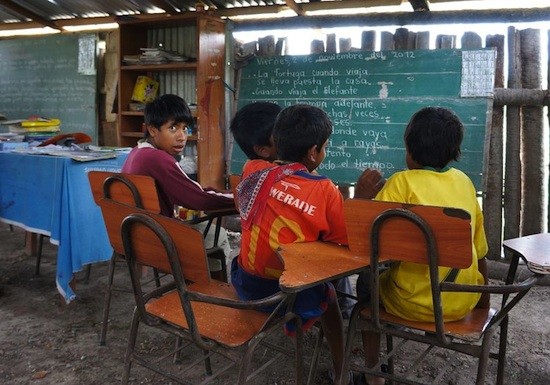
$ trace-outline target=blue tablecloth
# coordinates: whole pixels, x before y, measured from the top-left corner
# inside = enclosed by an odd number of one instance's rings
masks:
[[[67,158],[61,157],[0,152],[0,221],[19,226],[29,231],[50,236],[51,242],[58,245],[56,282],[58,289],[68,303],[75,298],[75,294],[69,285],[75,272],[81,271],[84,265],[109,260],[111,256],[112,251],[99,207],[94,202],[86,173],[91,170],[119,171],[128,154],[122,153],[115,159],[80,162]]]

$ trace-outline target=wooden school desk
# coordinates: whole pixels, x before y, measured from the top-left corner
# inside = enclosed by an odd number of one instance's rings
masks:
[[[291,293],[297,292],[314,286],[321,283],[330,281],[358,273],[363,270],[369,265],[369,261],[363,257],[355,255],[351,252],[347,246],[342,246],[327,242],[319,241],[312,242],[294,243],[282,245],[277,252],[282,259],[284,264],[284,271],[279,279],[279,283],[281,290]]]
[[[109,260],[112,253],[99,207],[94,203],[87,176],[88,171],[93,170],[120,171],[127,154],[123,153],[112,159],[80,162],[68,158],[55,156],[0,152],[0,221],[21,227],[28,231],[49,236],[51,242],[58,245],[56,281],[57,287],[67,303],[75,298],[75,294],[69,284],[73,278],[73,273],[80,271],[84,265]]]

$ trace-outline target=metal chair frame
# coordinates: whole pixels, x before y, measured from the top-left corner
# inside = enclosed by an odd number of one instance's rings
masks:
[[[282,332],[282,325],[286,322],[297,322],[297,332],[295,344],[296,380],[298,384],[302,384],[303,370],[301,319],[290,310],[293,304],[294,296],[280,292],[258,301],[242,301],[237,299],[215,294],[209,289],[214,285],[220,289],[221,285],[231,292],[235,290],[228,284],[211,280],[208,271],[204,243],[197,245],[203,237],[192,234],[199,232],[180,221],[144,212],[134,212],[123,220],[121,230],[126,258],[133,286],[136,305],[132,321],[122,381],[122,385],[128,383],[132,364],[136,363],[165,376],[178,383],[187,384],[192,383],[173,373],[161,369],[158,364],[150,362],[134,351],[140,323],[162,330],[190,342],[206,353],[198,362],[214,354],[218,354],[230,360],[229,364],[222,366],[216,371],[209,371],[201,384],[207,383],[233,367],[239,365],[239,384],[243,384],[250,380],[268,365],[278,359],[275,357],[251,373],[251,364],[255,348],[261,343],[268,342],[264,339],[278,329]],[[221,324],[216,319],[216,308],[220,313],[219,306],[234,309],[244,317],[259,317],[263,324],[249,336],[231,336],[231,325]],[[169,269],[174,281],[149,291],[143,288],[136,270],[138,264],[157,268],[163,271]],[[177,321],[164,311],[155,311],[155,304],[167,296],[172,296],[171,308],[181,306]],[[199,306],[205,306],[212,317],[196,316]],[[201,274],[186,272],[185,264],[189,267],[206,269],[206,273]],[[269,306],[276,307],[271,313],[264,313],[259,310]],[[213,329],[217,330],[207,336],[202,332]],[[280,350],[277,346],[267,343],[270,348]],[[234,342],[228,343],[227,339],[235,338]],[[204,252],[197,254],[197,247]],[[194,245],[185,248],[185,243]],[[124,210],[121,205],[117,204],[118,208]]]
[[[433,228],[419,215],[405,208],[394,208],[383,211],[374,220],[370,234],[371,254],[370,260],[371,278],[371,303],[359,302],[354,308],[350,321],[346,346],[346,365],[350,366],[350,354],[354,340],[356,330],[365,330],[379,333],[386,336],[386,360],[389,371],[382,371],[380,365],[370,368],[352,366],[356,370],[373,375],[386,378],[391,383],[422,384],[408,376],[422,361],[433,347],[438,347],[470,355],[478,359],[476,385],[484,384],[489,358],[498,359],[497,378],[497,385],[503,385],[509,312],[536,283],[541,276],[536,274],[517,284],[512,283],[503,285],[467,285],[444,281],[440,282],[438,273],[439,261],[439,249],[442,245],[436,244]],[[380,245],[383,232],[386,225],[397,219],[414,224],[422,233],[427,251],[426,262],[429,266],[434,313],[434,323],[416,323],[394,316],[388,315],[380,304],[379,289],[379,260],[382,256]],[[471,292],[503,294],[502,304],[499,310],[491,309],[487,315],[487,323],[473,333],[455,334],[450,326],[454,323],[443,321],[441,292]],[[401,345],[394,346],[393,337],[401,338],[405,341],[414,341],[427,345],[421,355],[402,376],[395,373],[395,357]],[[498,352],[491,352],[492,337],[497,334],[500,330]],[[393,239],[385,244],[399,243],[399,239]],[[385,248],[384,253],[391,253],[391,249]],[[511,300],[509,295],[513,293],[517,293]],[[442,372],[435,381],[442,377]]]

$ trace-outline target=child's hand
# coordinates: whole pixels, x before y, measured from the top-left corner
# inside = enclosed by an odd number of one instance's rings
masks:
[[[373,169],[366,169],[359,177],[356,184],[354,198],[370,199],[374,198],[384,185],[386,180],[383,177],[379,170]]]

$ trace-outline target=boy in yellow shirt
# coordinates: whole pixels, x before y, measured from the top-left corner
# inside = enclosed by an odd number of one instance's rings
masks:
[[[450,162],[458,160],[461,153],[460,148],[464,130],[462,122],[451,110],[439,107],[426,107],[415,113],[406,128],[404,137],[408,170],[397,172],[389,178],[374,199],[384,201],[459,208],[468,212],[471,216],[473,257],[471,267],[459,270],[453,282],[464,284],[483,284],[487,282],[487,272],[485,256],[488,250],[483,224],[483,215],[477,199],[475,187],[466,174],[459,170],[448,166]],[[394,264],[380,275],[380,297],[382,304],[389,313],[411,320],[420,321],[433,321],[433,312],[428,265],[401,262]],[[489,307],[489,294],[448,292],[442,294],[443,302],[443,314],[446,321],[458,320],[464,317],[475,307]],[[363,332],[366,366],[372,368],[378,361],[380,342],[380,335],[372,332]],[[362,273],[357,282],[357,292],[360,299],[367,300],[369,291],[367,274]],[[367,377],[366,382],[370,385],[379,385],[385,383],[383,378]],[[446,279],[452,269],[440,267],[440,279]]]

